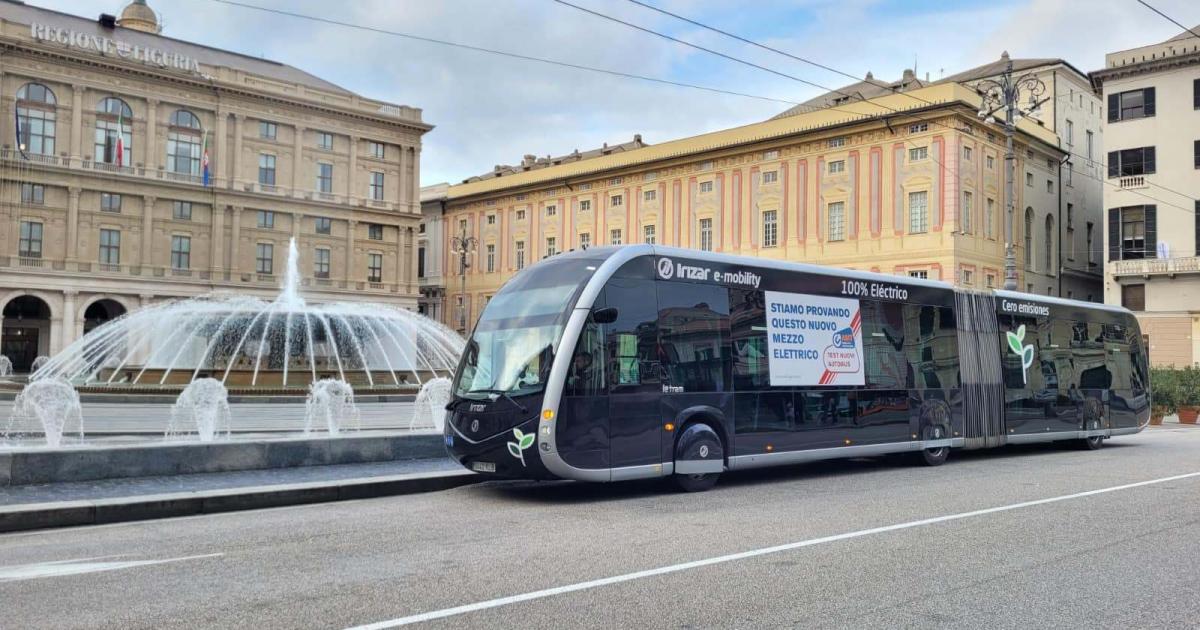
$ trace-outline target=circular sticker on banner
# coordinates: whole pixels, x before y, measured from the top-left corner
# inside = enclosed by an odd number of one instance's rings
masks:
[[[658,272],[661,278],[669,280],[673,277],[674,271],[674,263],[668,258],[660,258],[657,265]]]

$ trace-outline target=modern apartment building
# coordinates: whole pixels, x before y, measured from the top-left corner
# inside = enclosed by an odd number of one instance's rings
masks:
[[[311,301],[344,300],[384,301],[416,310],[418,306],[419,163],[422,135],[430,129],[419,109],[367,99],[289,65],[161,36],[155,12],[143,2],[134,2],[120,15],[90,19],[0,0],[0,289],[2,352],[22,371],[39,355],[51,355],[100,323],[146,304],[224,290],[270,298],[278,293],[290,238],[298,239],[304,296]]]
[[[1191,365],[1200,360],[1200,38],[1187,31],[1166,41],[1106,55],[1105,68],[1091,73],[1108,106],[1105,129],[1107,186],[1103,197],[1107,215],[1105,226],[1105,298],[1108,303],[1119,304],[1138,312],[1144,335],[1148,335],[1151,361],[1159,365]]]
[[[507,279],[542,257],[580,247],[645,242],[947,280],[969,287],[1000,287],[1004,278],[1004,138],[999,129],[977,118],[981,97],[968,87],[947,83],[898,92],[892,91],[732,129],[651,145],[640,140],[557,157],[527,157],[517,166],[504,166],[447,188],[442,251],[447,296],[446,323],[460,330],[468,329],[483,306]],[[1053,215],[1059,200],[1059,164],[1065,157],[1054,131],[1027,119],[1018,126],[1016,207],[1037,217]],[[1058,295],[1057,232],[1053,225],[1031,224],[1025,234],[1019,227],[1016,236],[1020,286],[1044,294]],[[473,257],[464,278],[449,239],[463,235],[475,239]]]

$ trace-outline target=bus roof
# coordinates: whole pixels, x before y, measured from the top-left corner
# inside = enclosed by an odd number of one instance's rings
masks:
[[[603,260],[608,273],[602,269],[597,275],[609,275],[626,262],[635,258],[654,255],[748,266],[823,275],[840,278],[867,280],[954,290],[960,290],[945,281],[899,276],[873,272],[829,267],[807,263],[719,253],[706,251],[647,244],[630,244],[632,245],[595,247],[584,250],[575,250],[557,255],[563,256]],[[1065,306],[1102,310],[1119,313],[1132,314],[1129,310],[1119,306],[1035,294],[1001,290],[991,290],[995,296]]]

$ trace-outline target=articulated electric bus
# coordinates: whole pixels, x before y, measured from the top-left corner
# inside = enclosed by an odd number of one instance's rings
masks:
[[[941,282],[647,245],[573,251],[546,259],[515,275],[488,303],[470,337],[455,376],[445,427],[446,448],[467,469],[500,477],[600,481],[672,476],[685,491],[709,489],[723,471],[825,459],[907,452],[928,465],[941,465],[953,448],[976,449],[1010,444],[1069,440],[1093,450],[1109,437],[1139,432],[1149,420],[1148,358],[1135,317],[1122,308],[1019,293],[963,291]]]

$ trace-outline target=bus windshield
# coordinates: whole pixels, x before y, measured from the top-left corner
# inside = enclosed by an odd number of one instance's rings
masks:
[[[457,397],[482,398],[494,394],[519,396],[537,393],[543,390],[555,348],[560,338],[572,305],[580,290],[600,264],[598,260],[565,259],[558,261],[546,261],[515,277],[487,304],[466,347],[454,390]]]

